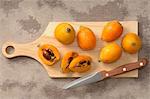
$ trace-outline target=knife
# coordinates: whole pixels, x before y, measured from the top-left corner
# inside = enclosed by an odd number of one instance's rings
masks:
[[[113,76],[127,72],[133,70],[140,68],[146,65],[147,63],[148,65],[148,59],[144,58],[136,62],[123,65],[116,68],[110,71],[105,71],[95,72],[88,75],[82,77],[69,83],[70,84],[66,84],[63,88],[63,89],[67,89],[80,86],[83,85],[92,83],[103,80],[104,79],[109,78]]]

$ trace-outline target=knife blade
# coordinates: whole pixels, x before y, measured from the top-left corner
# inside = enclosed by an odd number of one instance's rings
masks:
[[[63,88],[63,89],[67,89],[80,86],[83,85],[89,84],[92,83],[103,80],[104,79],[120,74],[136,69],[140,68],[144,66],[148,63],[148,60],[145,58],[141,59],[139,61],[123,65],[116,68],[110,71],[100,71],[92,73],[88,75],[86,75],[78,79],[73,81],[68,84],[66,84]]]

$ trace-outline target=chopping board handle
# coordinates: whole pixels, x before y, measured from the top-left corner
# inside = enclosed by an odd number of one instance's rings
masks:
[[[35,50],[34,46],[36,46],[31,43],[23,44],[19,44],[12,42],[7,42],[3,44],[2,48],[2,52],[5,57],[9,58],[13,58],[19,56],[27,56],[32,58],[36,58],[34,57],[35,55],[35,51],[33,50]]]

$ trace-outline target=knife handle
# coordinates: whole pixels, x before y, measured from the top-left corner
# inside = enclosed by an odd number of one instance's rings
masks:
[[[137,62],[126,64],[118,67],[110,71],[103,71],[101,72],[104,78],[112,77],[113,76],[127,72],[132,70],[140,68],[146,65],[147,63],[148,65],[148,59],[144,58],[141,59]]]

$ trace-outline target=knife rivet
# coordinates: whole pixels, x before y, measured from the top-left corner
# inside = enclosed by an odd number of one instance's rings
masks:
[[[123,68],[123,71],[127,71],[127,68]]]
[[[109,75],[108,73],[105,74],[107,78]]]
[[[143,62],[140,62],[140,66],[143,66],[144,65]]]

